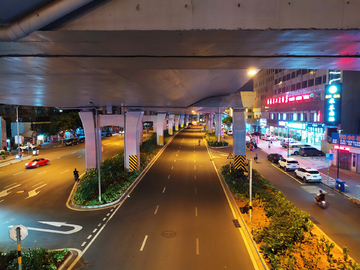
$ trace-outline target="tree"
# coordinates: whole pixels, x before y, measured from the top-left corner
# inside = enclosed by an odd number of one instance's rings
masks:
[[[82,127],[82,123],[78,113],[73,111],[71,112],[65,112],[55,116],[51,119],[50,132],[52,134],[57,134],[61,131],[69,130],[75,130],[79,127]]]
[[[228,116],[222,120],[222,123],[226,124],[228,127],[229,129],[231,127],[232,123],[232,116]]]

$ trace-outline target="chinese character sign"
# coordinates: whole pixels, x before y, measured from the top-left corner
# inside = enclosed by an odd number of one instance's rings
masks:
[[[360,149],[360,135],[346,134],[341,134],[340,137],[340,145],[352,146],[353,147],[359,147]],[[339,144],[339,134],[337,133],[332,133],[332,143],[335,144]]]
[[[332,84],[330,85],[326,85],[325,87],[324,118],[324,123],[327,125],[332,126],[336,126],[340,124],[341,122],[341,109],[342,85],[340,84]]]

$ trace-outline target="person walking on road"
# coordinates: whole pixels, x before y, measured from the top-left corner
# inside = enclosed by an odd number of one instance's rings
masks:
[[[268,143],[268,147],[270,150],[271,146],[271,141],[269,141]]]
[[[199,139],[198,144],[200,147],[201,141],[201,140]]]
[[[77,170],[76,171],[76,167],[75,170],[73,172],[75,182],[78,182],[79,180],[79,174]]]
[[[254,160],[257,164],[258,159],[258,155],[256,154],[255,153]]]

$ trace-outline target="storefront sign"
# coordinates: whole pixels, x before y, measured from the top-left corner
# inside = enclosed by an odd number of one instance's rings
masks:
[[[302,130],[306,130],[307,126],[307,123],[299,122],[293,122],[279,121],[278,124],[279,126],[283,126],[288,128]]]
[[[359,147],[360,149],[360,135],[346,134],[341,134],[340,141],[340,145],[345,145],[355,147]],[[337,133],[332,133],[332,143],[335,144],[339,144],[339,134]],[[349,149],[345,149],[343,150],[347,150]],[[342,150],[341,148],[340,150]]]
[[[282,104],[285,104],[295,102],[299,102],[306,101],[310,100],[313,94],[303,94],[305,95],[300,95],[292,96],[284,95],[277,97],[267,99],[266,105]]]
[[[267,119],[263,118],[260,118],[259,124],[260,123],[259,125],[262,127],[265,127],[267,124]]]
[[[324,122],[326,125],[333,126],[338,126],[341,122],[341,115],[342,85],[340,84],[333,84],[329,85],[325,86],[324,118]]]

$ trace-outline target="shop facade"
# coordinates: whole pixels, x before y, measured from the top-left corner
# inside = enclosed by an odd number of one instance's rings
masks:
[[[355,172],[360,173],[360,135],[352,134],[340,134],[340,141],[339,138],[339,133],[332,133],[331,139],[332,145],[332,150],[334,158],[332,162],[332,166],[338,166],[338,156],[339,158],[339,168],[349,170]]]

